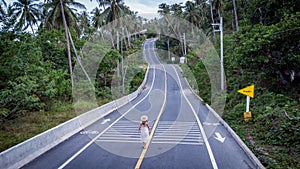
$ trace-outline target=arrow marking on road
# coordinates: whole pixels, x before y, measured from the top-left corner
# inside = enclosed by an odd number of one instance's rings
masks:
[[[100,124],[105,124],[105,123],[110,121],[110,119],[106,119]]]
[[[208,125],[217,126],[221,124],[219,123],[214,123],[204,122],[203,125]]]
[[[217,136],[214,138],[223,143],[224,142],[226,138],[221,136],[222,135],[218,132],[216,132],[215,135]]]

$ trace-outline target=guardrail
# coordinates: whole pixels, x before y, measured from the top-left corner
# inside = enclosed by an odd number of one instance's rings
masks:
[[[128,95],[97,108],[87,112],[68,121],[59,125],[40,134],[23,142],[4,151],[0,153],[0,169],[14,169],[19,168],[41,155],[83,129],[88,126],[112,112],[133,100],[141,93],[148,77],[149,65],[148,65],[145,77],[142,83],[136,91]]]

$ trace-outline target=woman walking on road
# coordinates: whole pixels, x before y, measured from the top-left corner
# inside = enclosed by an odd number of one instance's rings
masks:
[[[148,122],[148,117],[146,115],[142,115],[144,116],[141,116],[141,123],[139,124],[139,128],[138,130],[141,134],[141,140],[143,144],[143,148],[146,148],[146,145],[148,141],[149,137],[149,132],[150,128]]]

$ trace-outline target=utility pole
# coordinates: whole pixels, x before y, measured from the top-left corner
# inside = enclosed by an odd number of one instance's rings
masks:
[[[223,58],[223,19],[224,18],[220,17],[220,23],[213,23],[212,26],[219,26],[219,30],[213,30],[216,32],[220,32],[220,54],[221,60],[220,58],[221,74],[221,90],[224,90],[224,73]]]
[[[170,55],[169,42],[169,36],[167,41],[168,53],[168,59],[171,60]]]
[[[183,37],[184,49],[184,55],[188,54],[187,53],[186,48],[186,42],[185,33],[183,33]]]
[[[125,86],[124,88],[125,77],[124,64],[123,50],[123,46],[122,39],[121,40],[121,51],[122,61],[121,59],[122,63],[121,61],[122,66],[121,64],[122,74],[122,96],[124,96],[125,92],[125,88],[124,90]]]
[[[186,40],[185,33],[183,33],[183,37],[184,49],[184,53],[186,62],[187,64],[187,58],[186,53],[187,55],[186,44]]]

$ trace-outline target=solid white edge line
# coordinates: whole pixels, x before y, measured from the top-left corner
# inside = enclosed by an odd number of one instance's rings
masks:
[[[117,122],[127,114],[135,107],[148,97],[148,96],[150,93],[154,85],[155,75],[155,68],[153,69],[154,71],[154,75],[153,77],[151,86],[146,96],[133,106],[127,111],[122,115],[114,122],[105,129],[93,139],[87,144],[71,157],[59,167],[58,168],[58,169],[62,169],[63,168],[67,165],[80,154],[93,143],[104,133],[110,128]]]
[[[211,160],[212,165],[214,169],[218,169],[218,167],[212,151],[206,135],[202,125],[198,116],[197,115],[197,114],[192,105],[185,95],[185,94],[186,93],[182,92],[183,95],[186,100],[191,108],[193,112],[199,126],[203,137],[203,139],[207,148],[208,153]],[[179,81],[179,83],[181,90],[183,90],[182,86],[181,81],[177,72],[177,71],[173,64],[172,67],[174,70],[176,74]]]
[[[265,169],[265,168],[260,161],[253,153],[245,144],[235,132],[220,116],[220,115],[213,110],[208,104],[205,104],[205,105],[215,116],[219,121],[220,125],[222,125],[226,130],[233,138],[237,143],[243,150],[250,159],[254,164],[256,167],[257,168],[261,169]],[[189,84],[187,79],[185,77],[185,80],[193,94],[203,103],[204,102],[202,98],[195,92]]]

